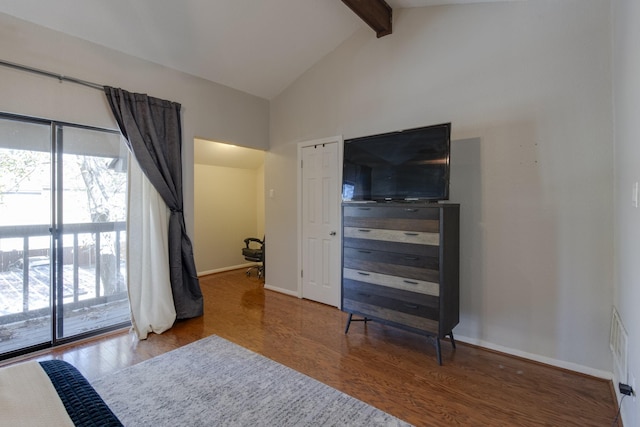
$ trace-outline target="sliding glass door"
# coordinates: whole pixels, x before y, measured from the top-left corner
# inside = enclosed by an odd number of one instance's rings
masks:
[[[125,324],[130,320],[126,284],[126,252],[127,151],[119,133],[113,131],[0,114],[0,358],[51,345]]]

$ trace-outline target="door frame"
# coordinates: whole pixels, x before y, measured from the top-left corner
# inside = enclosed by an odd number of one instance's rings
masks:
[[[337,170],[338,168],[337,186],[338,184],[337,193],[340,200],[336,205],[338,210],[337,215],[338,220],[337,231],[342,229],[341,200],[342,188],[341,190],[342,180],[343,148],[343,135],[338,135],[325,138],[299,142],[297,146],[297,241],[298,245],[297,256],[297,268],[296,272],[297,278],[297,297],[302,299],[303,293],[302,267],[303,263],[302,254],[303,240],[302,219],[303,207],[302,203],[303,199],[302,170],[302,150],[307,147],[316,145],[337,143],[338,147]],[[339,241],[338,250],[340,261],[342,258],[342,233],[340,230],[339,235]],[[337,308],[341,308],[341,298],[337,303]],[[341,269],[341,264],[337,267]]]

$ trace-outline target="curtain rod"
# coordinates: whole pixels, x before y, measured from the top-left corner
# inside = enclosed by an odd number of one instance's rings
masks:
[[[70,82],[85,86],[102,91],[104,91],[104,86],[99,84],[59,74],[15,63],[10,62],[0,59],[0,65],[11,68],[23,71],[41,75],[57,79],[61,82],[64,81]]]

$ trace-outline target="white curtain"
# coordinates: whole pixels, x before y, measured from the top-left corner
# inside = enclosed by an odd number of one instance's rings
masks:
[[[171,289],[169,268],[168,229],[170,213],[168,207],[143,173],[135,160],[130,157],[129,165],[129,199],[127,229],[127,248],[128,289],[133,329],[139,339],[146,339],[149,332],[161,333],[172,327],[177,317]]]

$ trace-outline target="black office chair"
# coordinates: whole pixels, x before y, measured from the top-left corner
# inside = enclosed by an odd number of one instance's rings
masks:
[[[257,238],[244,238],[245,248],[242,248],[242,253],[246,261],[259,262],[260,264],[253,266],[246,270],[246,275],[250,276],[252,270],[256,268],[258,278],[262,278],[264,274],[264,265],[265,249],[264,238],[261,240]]]

